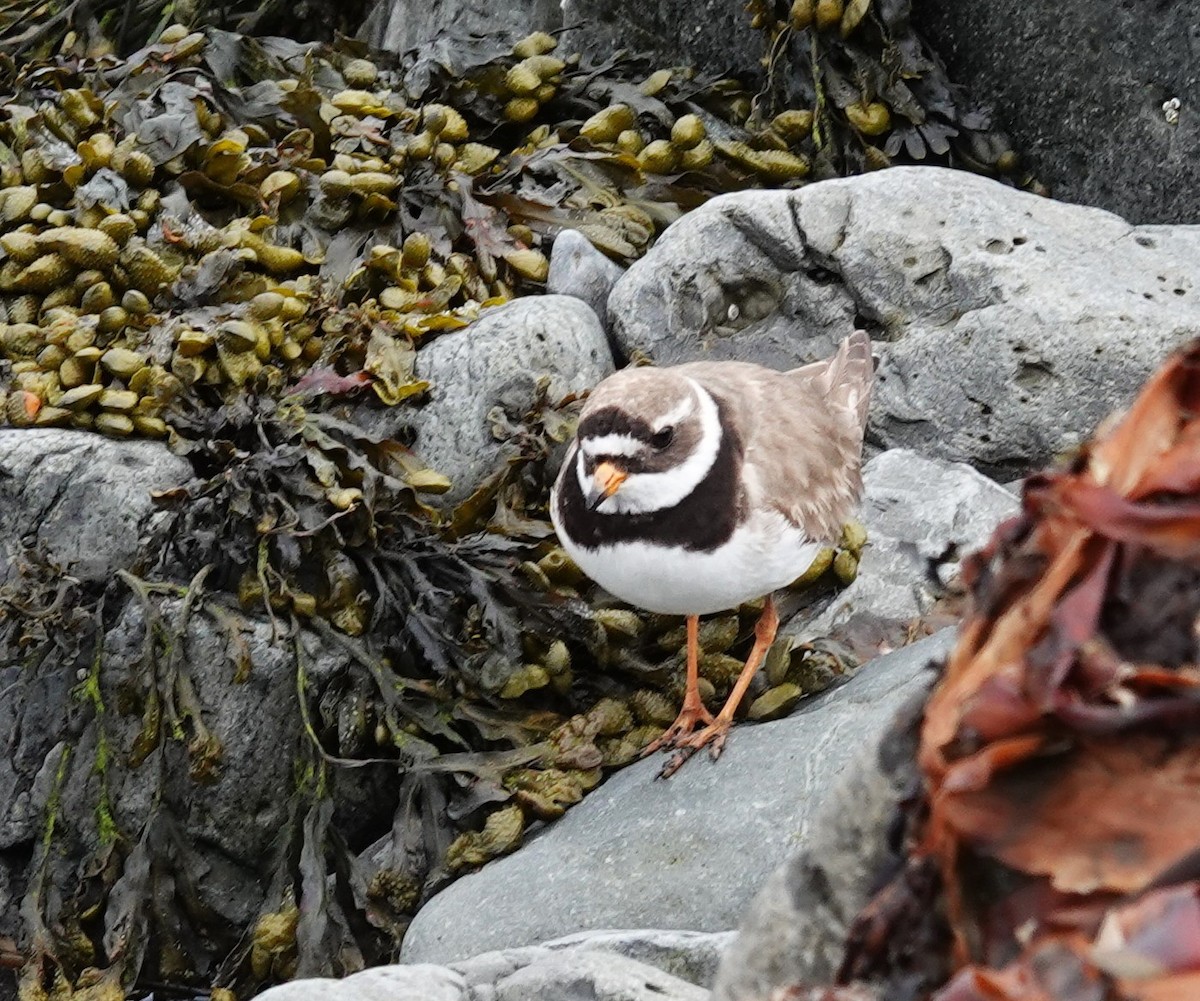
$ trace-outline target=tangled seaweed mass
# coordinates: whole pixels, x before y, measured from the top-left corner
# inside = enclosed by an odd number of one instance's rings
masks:
[[[168,537],[148,539],[137,568],[99,587],[78,582],[31,549],[18,582],[0,592],[0,658],[41,676],[72,678],[65,714],[93,756],[84,762],[66,744],[50,769],[45,824],[28,869],[22,996],[117,998],[138,983],[161,981],[243,989],[292,975],[350,971],[389,955],[419,904],[454,874],[517,846],[529,824],[556,817],[669,723],[682,678],[680,623],[596,604],[579,572],[548,539],[546,457],[569,436],[576,401],[541,398],[528,413],[492,413],[503,464],[456,510],[440,515],[427,501],[449,484],[401,442],[368,433],[356,414],[415,404],[429,387],[414,375],[420,346],[545,281],[549,239],[571,227],[619,262],[634,261],[668,223],[718,193],[756,185],[786,185],[924,156],[1004,174],[1015,159],[981,116],[961,112],[944,77],[908,27],[906,3],[819,2],[812,13],[751,4],[771,51],[762,88],[624,57],[589,63],[538,32],[511,46],[467,37],[395,58],[310,43],[170,25],[123,58],[76,3],[30,35],[21,16],[0,25],[0,423],[158,439],[190,461],[197,478],[156,498],[173,516]],[[207,896],[173,769],[197,785],[218,785],[232,761],[206,714],[184,651],[210,648],[238,686],[253,676],[258,641],[290,659],[299,713],[286,820],[256,865],[261,891],[249,920],[230,918]],[[843,657],[782,642],[771,652],[751,717],[778,716],[843,669]],[[722,700],[738,671],[757,609],[750,606],[704,624],[703,694]],[[802,583],[851,580],[864,539],[853,532]],[[375,807],[348,821],[339,796],[365,774],[385,775]],[[147,802],[134,809],[111,794],[132,775],[150,776]],[[345,661],[332,673],[316,666],[330,650]]]

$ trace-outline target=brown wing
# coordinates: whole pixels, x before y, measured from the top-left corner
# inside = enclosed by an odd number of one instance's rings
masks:
[[[741,433],[745,451],[743,476],[748,502],[771,506],[818,541],[836,541],[844,523],[855,514],[861,492],[861,450],[873,379],[869,337],[859,330],[845,340],[833,357],[784,373],[745,363],[699,362],[677,367],[718,397]]]

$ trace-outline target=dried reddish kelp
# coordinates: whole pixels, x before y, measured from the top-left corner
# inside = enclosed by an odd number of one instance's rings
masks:
[[[965,572],[977,606],[926,709],[918,757],[925,782],[925,801],[911,815],[912,866],[931,862],[941,874],[941,897],[958,974],[932,995],[935,1001],[1170,1001],[1200,998],[1200,469],[1200,346],[1199,340],[1166,362],[1125,416],[1085,449],[1067,471],[1039,476],[1025,485],[1022,514],[1003,526]],[[888,919],[906,889],[895,882],[859,917],[843,974],[848,977],[880,972],[881,945],[890,935],[912,938],[911,928]]]

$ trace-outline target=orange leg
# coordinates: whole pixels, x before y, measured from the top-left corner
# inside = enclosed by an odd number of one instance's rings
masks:
[[[687,678],[684,702],[677,718],[663,734],[644,748],[640,755],[645,756],[657,750],[676,746],[680,739],[689,734],[699,726],[712,724],[715,719],[702,703],[698,689],[698,661],[699,657],[698,616],[688,616],[687,621]]]
[[[769,595],[755,630],[755,644],[725,704],[715,719],[702,729],[679,736],[673,742],[673,746],[679,749],[663,767],[659,777],[667,778],[697,751],[708,745],[711,759],[718,758],[725,744],[735,713],[762,661],[775,638],[779,622],[772,600]]]

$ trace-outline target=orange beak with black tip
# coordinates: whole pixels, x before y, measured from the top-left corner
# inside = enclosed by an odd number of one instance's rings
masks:
[[[593,474],[591,488],[588,492],[587,500],[589,509],[594,510],[607,498],[615,494],[622,484],[628,477],[628,472],[620,469],[612,462],[607,460],[599,463]]]

